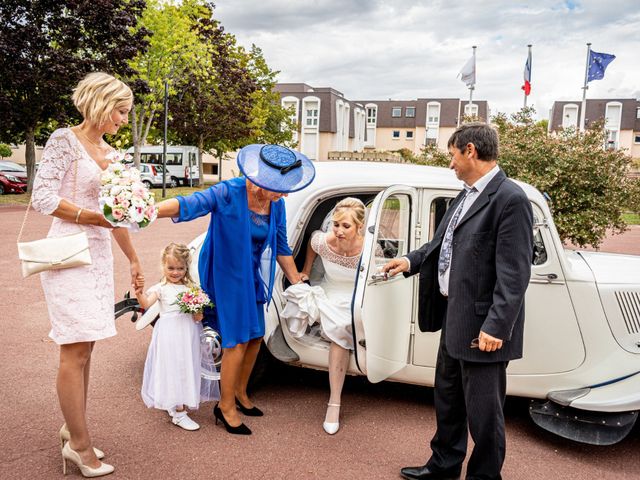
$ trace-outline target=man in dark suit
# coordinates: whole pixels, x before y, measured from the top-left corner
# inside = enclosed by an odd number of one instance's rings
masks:
[[[468,431],[475,444],[467,468],[466,479],[499,479],[505,455],[505,430],[503,408],[506,392],[506,369],[509,361],[523,356],[524,298],[530,277],[533,241],[532,208],[524,191],[498,168],[498,134],[491,126],[473,122],[459,127],[449,139],[450,166],[466,187],[453,201],[430,242],[400,258],[390,261],[383,269],[392,276],[403,271],[406,277],[419,273],[419,326],[422,332],[442,330],[436,366],[434,400],[438,428],[431,442],[432,456],[424,466],[403,468],[400,475],[407,479],[438,479],[459,478],[466,454]]]

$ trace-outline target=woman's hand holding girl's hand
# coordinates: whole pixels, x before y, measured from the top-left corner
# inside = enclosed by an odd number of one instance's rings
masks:
[[[201,313],[198,313],[192,314],[194,322],[196,322],[197,323],[202,321],[204,316],[203,315],[202,311]]]

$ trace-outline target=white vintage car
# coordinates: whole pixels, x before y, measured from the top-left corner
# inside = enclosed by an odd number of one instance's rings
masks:
[[[534,254],[530,284],[526,296],[524,358],[509,363],[507,391],[509,395],[531,398],[530,414],[536,424],[563,437],[586,443],[605,445],[619,442],[632,429],[640,409],[640,257],[569,250],[565,249],[555,228],[549,207],[543,195],[530,185],[520,183],[532,203],[534,215]],[[302,267],[306,245],[312,232],[324,226],[335,203],[346,196],[357,196],[369,207],[364,246],[353,298],[352,316],[356,349],[351,357],[349,374],[366,375],[371,382],[389,380],[433,387],[439,333],[421,332],[417,325],[417,276],[405,278],[401,275],[385,281],[378,268],[392,258],[403,255],[430,240],[449,203],[463,186],[451,170],[440,168],[401,164],[357,162],[316,162],[317,176],[311,186],[286,198],[288,235],[298,266]],[[272,302],[267,311],[265,340],[270,353],[279,360],[302,367],[327,370],[329,345],[313,328],[302,338],[293,338],[279,315],[283,307],[282,293],[288,284],[279,270]],[[197,253],[204,239],[203,233],[190,244]]]

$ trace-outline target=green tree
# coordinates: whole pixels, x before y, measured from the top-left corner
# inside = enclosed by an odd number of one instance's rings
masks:
[[[7,158],[5,157],[9,157],[12,155],[12,151],[9,145],[4,144],[0,143],[0,159]]]
[[[627,211],[638,212],[640,208],[640,182],[627,176],[632,159],[620,150],[604,150],[606,133],[601,123],[583,133],[568,131],[548,136],[546,126],[533,120],[534,109],[526,108],[508,118],[503,114],[496,115],[493,120],[500,134],[500,165],[510,177],[529,183],[549,196],[555,224],[561,239],[581,246],[590,245],[597,247],[607,234],[607,229],[619,234],[627,228],[621,214]],[[424,151],[418,163],[441,166],[448,165],[448,155],[430,149]]]
[[[0,140],[16,143],[26,142],[26,162],[29,179],[28,189],[31,190],[35,169],[35,144],[38,134],[46,131],[56,121],[63,125],[78,117],[70,100],[72,86],[90,71],[101,70],[120,75],[131,75],[133,72],[126,62],[145,47],[144,30],[132,31],[145,5],[144,0],[95,0],[91,2],[72,0],[3,0],[0,4],[0,117],[2,121],[0,128]]]
[[[138,72],[136,87],[136,102],[132,115],[131,135],[134,147],[134,160],[137,166],[140,161],[140,149],[146,142],[154,121],[163,113],[164,85],[167,81],[170,96],[176,94],[176,83],[191,73],[207,71],[210,57],[207,44],[202,41],[195,27],[200,19],[210,17],[211,11],[204,0],[149,0],[147,7],[139,22],[138,29],[149,32],[146,38],[148,42],[148,49],[138,55],[130,61],[131,68]]]

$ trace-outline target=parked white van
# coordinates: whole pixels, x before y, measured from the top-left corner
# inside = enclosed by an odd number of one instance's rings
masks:
[[[167,157],[166,161],[167,177],[167,185],[172,179],[178,185],[189,185],[190,179],[192,179],[193,183],[197,183],[199,176],[198,166],[199,162],[199,152],[197,147],[193,146],[167,146]],[[149,164],[162,165],[163,161],[163,145],[158,146],[146,146],[141,148],[141,158],[139,162]],[[133,155],[135,149],[132,147],[126,152]]]

